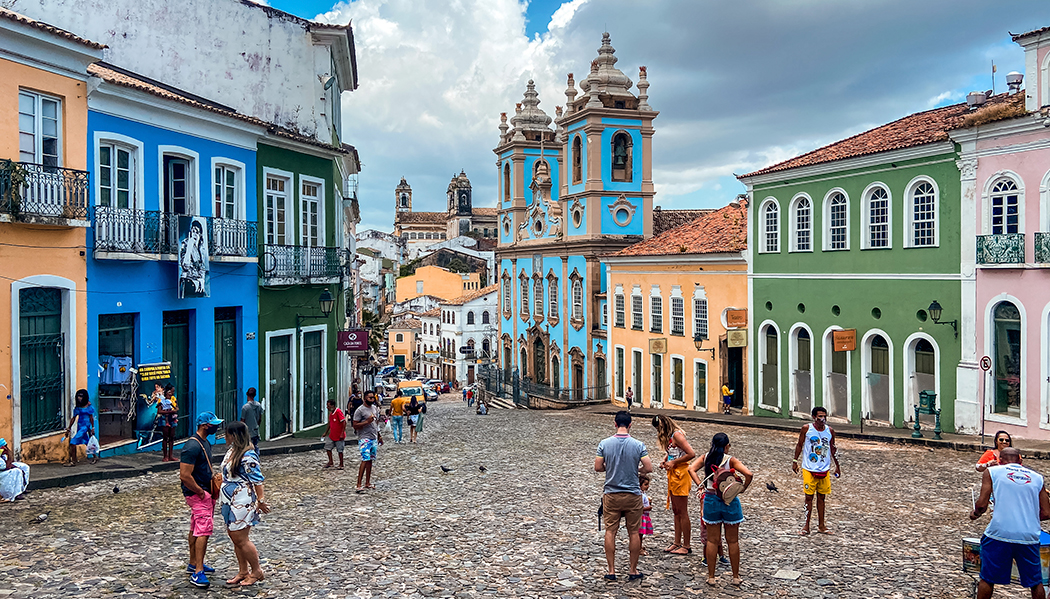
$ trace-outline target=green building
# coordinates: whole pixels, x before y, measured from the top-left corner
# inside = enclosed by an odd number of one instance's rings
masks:
[[[749,405],[755,415],[808,418],[812,406],[826,406],[832,418],[899,427],[912,425],[921,390],[936,393],[944,430],[955,431],[955,401],[976,397],[976,365],[972,350],[965,356],[957,333],[961,312],[974,313],[964,298],[973,298],[975,283],[972,256],[962,256],[964,228],[972,229],[972,208],[963,209],[956,148],[946,131],[960,125],[968,109],[964,103],[919,113],[741,177],[749,192],[749,211]],[[943,308],[937,324],[930,309],[935,300]],[[973,321],[963,320],[964,334],[973,335]]]

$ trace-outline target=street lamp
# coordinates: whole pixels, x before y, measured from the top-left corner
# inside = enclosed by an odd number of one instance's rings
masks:
[[[326,287],[319,297],[318,301],[321,314],[307,314],[309,315],[296,314],[296,330],[299,331],[302,321],[310,319],[326,319],[332,314],[335,304],[335,298]]]
[[[958,320],[954,320],[941,322],[942,311],[942,307],[936,299],[928,306],[928,312],[931,319],[935,324],[951,325],[953,329],[955,338],[958,339]]]
[[[695,347],[698,352],[710,352],[713,360],[715,356],[715,347],[705,349],[702,346],[705,340],[706,342],[706,337],[702,335],[698,332],[693,339]]]

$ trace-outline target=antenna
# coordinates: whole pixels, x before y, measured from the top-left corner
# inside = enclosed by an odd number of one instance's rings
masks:
[[[993,58],[991,69],[991,80],[992,84],[991,88],[993,97],[995,94],[995,75],[997,68],[995,64]]]

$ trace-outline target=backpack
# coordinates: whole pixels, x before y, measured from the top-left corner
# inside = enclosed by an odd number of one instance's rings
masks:
[[[712,485],[714,488],[714,493],[728,506],[743,489],[743,484],[733,468],[729,467],[729,461],[725,460],[708,478],[712,479]]]

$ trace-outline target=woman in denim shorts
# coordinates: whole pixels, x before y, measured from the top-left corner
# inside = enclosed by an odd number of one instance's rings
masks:
[[[718,496],[713,481],[714,475],[720,467],[733,469],[744,477],[742,493],[749,487],[753,478],[751,471],[736,458],[729,454],[730,444],[728,436],[724,433],[717,433],[713,438],[709,451],[691,464],[689,470],[692,477],[701,487],[696,495],[703,496],[703,519],[707,532],[706,554],[708,569],[708,584],[714,586],[716,582],[715,572],[717,556],[724,526],[733,578],[732,585],[739,586],[743,583],[739,573],[739,525],[744,519],[739,497],[735,497],[728,505]],[[702,468],[703,479],[696,471]]]

